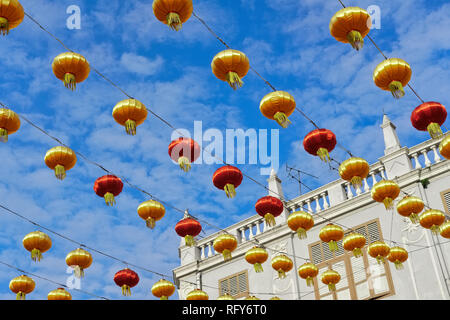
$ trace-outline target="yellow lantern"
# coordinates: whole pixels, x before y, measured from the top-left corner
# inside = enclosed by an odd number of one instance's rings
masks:
[[[399,188],[398,184],[393,181],[389,180],[381,180],[372,187],[371,192],[372,199],[378,202],[383,202],[385,206],[386,210],[391,210],[393,207],[393,202],[398,196],[400,192],[400,188]]]
[[[85,81],[88,77],[90,72],[90,68],[89,64],[85,58],[81,55],[73,52],[67,52],[59,55],[53,60],[52,67],[54,73],[57,78],[63,81],[65,87],[73,91],[76,89],[76,84]]]
[[[439,230],[441,225],[445,222],[445,215],[442,211],[434,209],[430,209],[422,213],[423,214],[419,217],[419,221],[422,227],[426,228],[431,230],[433,234],[438,235],[440,230]]]
[[[362,186],[363,179],[367,178],[369,171],[369,165],[367,161],[362,158],[356,157],[352,157],[342,162],[339,167],[339,173],[342,179],[351,182],[354,188],[361,188]]]
[[[326,285],[328,285],[329,291],[335,291],[336,289],[336,284],[340,281],[341,277],[339,273],[331,269],[326,271],[321,275],[321,281]]]
[[[199,289],[195,289],[187,294],[186,299],[187,300],[209,300],[209,297],[207,293]]]
[[[211,66],[213,72],[216,77],[220,80],[225,81],[235,90],[238,88],[242,87],[243,83],[242,79],[248,72],[250,67],[248,58],[245,54],[237,50],[228,49],[218,53],[213,59]]]
[[[156,221],[162,219],[165,214],[165,207],[160,203],[154,200],[149,200],[140,204],[137,210],[138,213],[141,218],[146,221],[146,226],[152,230],[155,226]]]
[[[318,269],[314,264],[310,263],[306,263],[299,267],[298,272],[299,276],[303,279],[305,279],[308,287],[312,286],[314,281],[314,279],[318,274],[319,270]]]
[[[83,249],[79,248],[75,250],[70,252],[66,257],[66,264],[74,269],[74,275],[79,278],[85,277],[84,276],[84,269],[88,268],[92,263],[92,257],[90,253]]]
[[[319,238],[324,242],[328,243],[329,245],[329,250],[333,252],[338,250],[338,247],[337,242],[343,238],[344,234],[344,230],[339,226],[330,223],[321,229],[319,233]]]
[[[113,110],[112,114],[116,122],[121,125],[125,127],[127,134],[132,135],[136,135],[136,127],[141,124],[146,120],[147,116],[147,110],[144,104],[139,101],[135,99],[127,99],[117,103]]]
[[[66,177],[66,172],[74,167],[77,161],[76,157],[75,152],[68,148],[63,146],[58,146],[51,149],[46,153],[44,161],[49,168],[55,171],[55,175],[57,179],[62,180]]]
[[[162,279],[161,279],[153,285],[151,290],[153,295],[161,300],[168,300],[169,297],[174,294],[175,290],[175,287],[173,283],[169,281]]]
[[[22,6],[18,0],[0,0],[0,32],[3,36],[8,35],[10,30],[16,27],[21,24],[24,18],[24,10]]]
[[[394,263],[396,269],[398,270],[403,269],[403,262],[405,262],[408,258],[408,253],[404,248],[398,247],[391,247],[390,250],[388,257],[387,257],[390,262]]]
[[[391,91],[392,94],[397,100],[405,95],[404,88],[409,82],[411,78],[412,73],[411,68],[408,63],[401,59],[395,58],[385,60],[376,67],[373,74],[373,79],[376,85],[380,88],[387,91]]]
[[[70,293],[64,289],[63,288],[59,288],[50,292],[49,291],[48,297],[47,295],[48,300],[72,300],[72,297]]]
[[[235,298],[233,298],[230,294],[226,293],[223,295],[218,297],[217,300],[235,300]]]
[[[372,24],[370,16],[367,11],[358,7],[346,7],[346,8],[339,10],[331,19],[329,27],[331,35],[337,40],[344,43],[350,43],[354,49],[358,51],[363,48],[364,42],[364,38],[369,32]]]
[[[286,277],[286,273],[290,271],[293,267],[293,263],[291,259],[285,255],[281,254],[273,258],[271,262],[272,264],[273,269],[277,271],[278,273],[279,278],[282,279]]]
[[[263,115],[268,119],[275,120],[278,124],[284,128],[287,128],[291,122],[288,118],[294,111],[296,106],[296,103],[292,95],[284,91],[276,91],[268,94],[261,100],[260,105],[260,110]]]
[[[8,136],[18,131],[20,127],[21,124],[19,116],[13,111],[9,109],[4,108],[0,108],[0,142],[7,142],[8,140]]]
[[[16,300],[25,300],[25,296],[33,291],[35,287],[35,283],[33,279],[25,275],[21,275],[21,276],[15,278],[10,281],[9,287],[12,292],[16,294]]]
[[[248,297],[243,300],[261,300],[255,296],[248,296]]]
[[[447,134],[440,143],[439,147],[439,151],[442,156],[447,159],[450,160],[450,134]]]
[[[354,257],[362,257],[363,255],[361,249],[365,246],[366,242],[366,241],[365,237],[361,234],[359,233],[353,232],[344,237],[342,244],[343,248],[348,251],[352,251],[354,255]]]
[[[237,241],[235,237],[233,235],[229,234],[222,234],[217,237],[213,242],[213,247],[215,251],[222,254],[224,258],[224,262],[225,261],[231,260],[232,256],[231,257],[231,252],[235,250],[237,247]]]
[[[450,220],[446,220],[440,227],[440,235],[445,238],[450,239]]]
[[[390,247],[385,243],[381,241],[375,241],[368,246],[368,251],[369,255],[377,260],[378,264],[384,263],[385,259],[389,254],[390,250]]]
[[[287,220],[287,223],[290,229],[297,232],[299,239],[305,239],[308,237],[307,236],[306,232],[311,229],[314,225],[314,220],[311,214],[308,213],[303,211],[299,211],[291,214],[289,216]]]
[[[25,249],[31,253],[31,257],[34,262],[42,260],[42,254],[50,249],[52,245],[52,241],[48,235],[40,231],[36,231],[28,234],[24,237],[23,241],[23,245]]]
[[[192,14],[193,10],[193,5],[192,0],[154,0],[152,5],[154,14],[157,19],[167,25],[173,30],[178,31],[182,28],[182,24],[188,20]]]
[[[419,214],[424,208],[424,203],[420,198],[412,196],[407,196],[398,202],[397,206],[397,210],[400,215],[405,217],[409,217],[412,223],[418,224],[419,220]]]
[[[267,251],[263,248],[256,246],[246,252],[245,257],[246,261],[251,264],[254,265],[254,269],[256,273],[258,273],[263,272],[262,263],[263,263],[268,259],[268,255]]]

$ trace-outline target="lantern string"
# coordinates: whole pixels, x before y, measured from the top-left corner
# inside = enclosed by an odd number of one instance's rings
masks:
[[[387,61],[388,58],[383,52],[380,48],[375,42],[370,35],[365,36],[367,37],[381,54]],[[425,102],[418,94],[408,82],[408,85],[407,85],[418,99],[423,103],[425,103]],[[338,0],[344,9],[346,7],[342,1],[340,0]]]
[[[48,282],[58,285],[59,287],[63,287],[68,289],[69,290],[75,290],[88,295],[101,299],[106,300],[110,300],[110,299],[94,294],[90,292],[75,288],[70,288],[66,285],[42,276],[29,272],[23,270],[10,264],[0,261],[0,263],[9,268],[14,269],[20,272],[21,273],[32,276],[32,277],[41,279]]]

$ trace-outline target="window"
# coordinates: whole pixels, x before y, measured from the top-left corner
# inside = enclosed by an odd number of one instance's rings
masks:
[[[387,260],[384,265],[378,265],[377,260],[367,255],[367,246],[371,243],[378,240],[382,240],[381,230],[379,224],[379,220],[377,219],[354,228],[356,232],[360,233],[366,237],[366,245],[363,249],[363,257],[355,258],[352,252],[346,252],[342,246],[342,240],[338,242],[338,251],[331,252],[327,243],[318,242],[314,243],[309,246],[311,260],[319,268],[319,274],[314,281],[316,300],[368,300],[375,299],[394,294],[394,289],[388,262]],[[338,272],[341,276],[341,280],[336,286],[336,292],[330,292],[327,285],[322,284],[320,277],[322,273],[330,268]],[[347,231],[345,235],[351,232]]]
[[[227,293],[234,297],[236,299],[243,297],[247,297],[249,295],[248,272],[247,270],[240,272],[225,278],[219,280],[219,296],[223,295]]]
[[[444,209],[447,214],[450,214],[450,189],[441,192],[441,196],[443,203]]]

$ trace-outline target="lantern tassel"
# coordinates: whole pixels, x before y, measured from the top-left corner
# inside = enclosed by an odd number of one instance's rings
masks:
[[[126,133],[129,135],[136,135],[136,122],[133,120],[130,119],[125,122]]]
[[[303,240],[301,239],[306,239],[307,237],[306,231],[305,229],[300,227],[300,228],[297,229],[297,234],[299,238],[299,239]]]
[[[388,211],[393,209],[393,199],[388,197],[386,197],[383,201],[383,202],[385,206],[386,210],[388,210]]]
[[[412,223],[415,224],[419,223],[419,215],[415,213],[412,213],[409,217]]]
[[[184,172],[187,172],[191,169],[191,165],[189,159],[186,157],[181,157],[178,159],[178,163],[180,167]]]
[[[395,267],[397,270],[401,270],[403,269],[403,265],[402,262],[401,262],[397,260],[397,261],[394,262]]]
[[[377,256],[376,259],[379,265],[380,264],[381,264],[385,262],[385,260],[383,256]]]
[[[271,227],[275,226],[276,222],[275,221],[275,217],[270,213],[266,213],[264,216],[265,221],[267,226],[271,226]]]
[[[4,36],[8,35],[9,33],[9,22],[6,18],[0,17],[0,33]]]
[[[435,139],[439,139],[443,137],[443,133],[441,128],[440,127],[438,123],[430,123],[427,128],[427,130],[429,133],[431,137],[431,138]]]
[[[6,129],[2,128],[0,128],[0,142],[2,142],[6,143],[8,140],[8,131]]]
[[[333,283],[329,283],[328,285],[329,291],[335,291],[336,289],[335,284]]]
[[[226,76],[226,80],[233,89],[234,90],[235,90],[243,86],[244,83],[243,82],[240,78],[238,74],[235,72],[228,72]]]
[[[325,148],[319,148],[317,152],[317,154],[322,161],[326,162],[330,161],[330,158],[328,150]]]
[[[355,177],[352,177],[351,181],[350,181],[352,185],[355,189],[361,188],[362,187],[362,183],[363,179],[362,178],[358,176],[353,176]]]
[[[402,83],[398,81],[392,81],[389,85],[389,89],[395,99],[399,99],[403,97],[405,94]]]
[[[171,29],[175,31],[179,31],[182,27],[182,23],[179,14],[178,14],[174,12],[170,12],[167,16],[166,19],[167,23]]]
[[[287,276],[286,275],[285,271],[280,269],[279,271],[278,269],[278,275],[279,279],[283,279]]]
[[[160,300],[168,300],[168,296],[161,296]]]
[[[227,261],[232,259],[231,252],[230,250],[226,249],[222,252],[224,259],[224,261]]]
[[[274,116],[274,118],[278,124],[284,128],[287,128],[291,123],[291,122],[288,118],[285,113],[281,112],[277,112]]]
[[[306,279],[306,282],[308,287],[312,286],[314,281],[312,277],[308,276]]]
[[[113,206],[116,202],[113,194],[109,192],[107,192],[104,196],[105,201],[106,205],[111,206]]]
[[[26,294],[20,291],[19,291],[16,296],[16,300],[25,300],[25,298]]]
[[[347,34],[347,39],[354,49],[358,51],[363,48],[364,44],[364,40],[361,35],[359,31],[353,30]]]
[[[66,177],[66,174],[64,166],[60,165],[56,165],[54,169],[55,171],[55,175],[57,179],[62,180]]]
[[[127,285],[123,285],[122,288],[122,295],[127,296],[131,296],[131,288]]]
[[[80,279],[84,277],[84,272],[83,268],[82,268],[79,266],[75,266],[73,267],[74,269],[74,274],[77,278],[81,278]]]
[[[260,263],[256,263],[255,262],[254,267],[256,273],[259,273],[263,272],[263,268],[261,264]]]
[[[147,219],[146,220],[146,224],[147,228],[154,229],[156,222],[154,218],[150,217]]]
[[[430,228],[430,229],[432,233],[433,234],[435,235],[439,235],[440,233],[440,226],[434,225]]]
[[[31,252],[31,256],[32,260],[36,262],[36,261],[40,261],[42,258],[42,254],[40,250],[35,248]]]
[[[361,248],[356,248],[352,250],[354,255],[354,257],[359,258],[357,257],[362,257],[363,255]]]
[[[195,242],[194,237],[190,235],[188,235],[183,238],[185,238],[185,242],[186,246],[194,246]]]
[[[228,198],[233,198],[237,195],[236,194],[235,188],[233,184],[226,184],[224,188],[224,190]]]
[[[338,246],[336,241],[332,240],[328,242],[329,246],[329,248],[331,252],[336,251],[338,250]]]
[[[70,73],[66,73],[64,77],[64,83],[65,87],[73,91],[76,89],[76,82],[75,75],[74,75]]]

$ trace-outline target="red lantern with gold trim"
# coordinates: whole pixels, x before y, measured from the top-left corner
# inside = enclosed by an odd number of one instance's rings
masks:
[[[224,190],[228,198],[233,198],[236,194],[235,190],[241,183],[243,179],[242,173],[239,169],[231,165],[227,165],[220,168],[214,173],[212,178],[214,186],[219,189]]]
[[[420,131],[428,131],[432,139],[440,139],[443,135],[441,127],[444,123],[447,116],[447,112],[445,107],[441,104],[437,102],[425,102],[414,109],[411,115],[411,120],[413,127]]]
[[[201,224],[196,220],[192,218],[188,217],[185,217],[185,218],[181,220],[176,224],[175,229],[176,232],[179,236],[184,238],[186,246],[193,246],[195,243],[194,237],[201,233],[202,228]]]
[[[112,206],[116,203],[115,199],[122,191],[123,187],[123,183],[120,178],[113,175],[106,175],[99,178],[95,181],[94,188],[95,193],[100,197],[104,197],[105,201],[108,206]]]
[[[334,149],[337,143],[336,137],[334,133],[327,129],[316,129],[307,134],[304,139],[303,142],[304,149],[309,153],[315,156],[319,156],[322,161],[326,162],[330,161],[329,153]]]
[[[259,199],[255,205],[255,209],[260,216],[264,217],[267,225],[270,226],[275,226],[275,217],[278,217],[284,211],[284,206],[281,200],[277,198],[270,196],[266,196]]]
[[[116,273],[114,277],[114,281],[118,286],[122,288],[122,295],[126,296],[130,296],[131,294],[131,288],[135,286],[139,283],[139,277],[137,273],[130,269],[126,268],[122,270],[121,270]]]
[[[197,142],[192,139],[188,138],[181,137],[172,141],[168,148],[168,152],[173,161],[178,162],[179,166],[183,171],[188,172],[191,168],[191,164],[200,157],[201,149]]]

